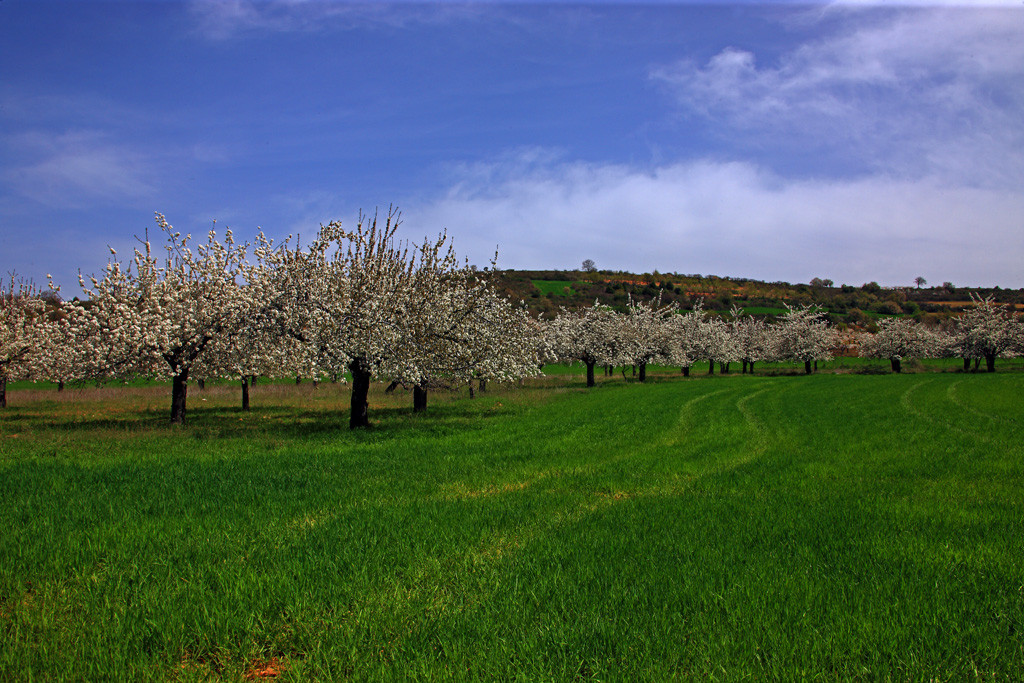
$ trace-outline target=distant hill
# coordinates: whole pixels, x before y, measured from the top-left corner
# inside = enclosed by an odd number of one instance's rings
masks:
[[[596,300],[617,309],[624,309],[629,296],[645,300],[661,294],[664,303],[675,302],[685,309],[692,308],[697,299],[702,299],[705,310],[726,313],[736,304],[747,313],[770,318],[785,312],[785,305],[815,304],[825,309],[833,323],[864,326],[881,316],[906,316],[934,324],[972,304],[970,295],[993,296],[996,301],[1024,308],[1024,289],[980,288],[962,288],[953,286],[884,288],[873,282],[858,286],[835,286],[829,281],[816,278],[812,284],[796,284],[714,276],[655,273],[634,274],[618,271],[502,270],[495,273],[495,285],[513,300],[525,302],[532,314],[554,316],[561,307],[572,309],[590,305]]]

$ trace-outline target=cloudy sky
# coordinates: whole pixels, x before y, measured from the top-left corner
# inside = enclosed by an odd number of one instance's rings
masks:
[[[447,229],[458,252],[483,265],[498,247],[501,268],[575,268],[588,257],[603,269],[712,274],[803,283],[816,276],[850,284],[910,285],[918,275],[935,284],[1024,286],[1024,3],[838,3],[440,3],[352,4],[325,1],[243,2],[1,0],[0,5],[0,268],[44,281],[51,272],[67,296],[78,293],[77,271],[99,272],[113,247],[127,250],[160,211],[181,232],[203,233],[215,223],[249,239],[261,227],[269,236],[312,235],[321,221],[354,222],[357,212],[396,204],[403,212],[402,236],[414,240]]]

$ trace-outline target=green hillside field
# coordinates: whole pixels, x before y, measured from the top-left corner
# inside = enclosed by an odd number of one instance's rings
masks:
[[[164,427],[169,394],[162,386],[52,390],[13,388],[0,422],[0,679],[8,680],[480,679],[553,680],[778,679],[1019,680],[1024,669],[1024,431],[1023,372],[963,373],[681,376],[666,368],[643,384],[615,376],[586,391],[579,374],[561,374],[468,397],[433,393],[426,414],[413,414],[408,394],[371,394],[371,430],[348,431],[345,385],[254,386],[252,413],[241,413],[233,386],[190,391],[190,425]]]

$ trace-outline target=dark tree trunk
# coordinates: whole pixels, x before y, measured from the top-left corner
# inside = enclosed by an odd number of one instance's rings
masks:
[[[818,370],[818,362],[816,359],[813,363],[813,368],[815,372]]]
[[[633,377],[635,378],[637,374],[637,367],[635,364],[631,366],[632,376]]]
[[[6,388],[7,384],[7,379],[6,375],[0,375],[0,408],[7,408]]]
[[[487,380],[485,379],[480,379],[479,382],[479,389],[482,393],[487,391]]]
[[[335,372],[331,374],[330,383],[334,384],[338,383],[339,379],[339,376],[337,372]]]
[[[811,374],[812,372],[812,361],[808,360],[804,363],[805,369],[805,374]]]
[[[301,376],[296,376],[295,382],[297,386],[298,385],[302,383],[302,379]]]
[[[713,360],[709,360],[709,367],[708,374],[713,376],[714,372],[714,362]]]
[[[646,363],[640,363],[639,368],[639,382],[646,382]]]
[[[241,379],[242,397],[242,411],[249,411],[250,409],[249,380],[244,374]]]
[[[424,412],[427,407],[427,389],[418,384],[413,387],[413,408],[414,412]]]
[[[250,378],[250,386],[256,386],[257,384],[257,375],[253,374]]]
[[[746,360],[742,361],[741,374],[746,374],[747,372],[747,366],[748,364]]]
[[[967,373],[970,369],[971,359],[967,357],[963,358],[963,371]]]
[[[605,366],[605,376],[608,377],[612,377],[613,375],[613,366],[609,364]]]
[[[65,384],[64,380],[58,380],[57,386],[57,390],[58,392],[62,392],[65,388]]]
[[[729,363],[727,362],[725,363],[720,363],[720,368],[721,374],[728,374],[729,372]]]
[[[891,368],[894,373],[901,373],[901,359],[895,358],[891,358]]]
[[[689,377],[690,375],[690,366],[685,366],[683,367],[682,368],[682,373],[684,377]]]
[[[623,380],[625,380],[627,379],[626,372],[626,366],[622,366],[621,371],[621,375],[622,373]]]
[[[475,393],[472,379],[471,378],[468,382],[469,396],[471,399],[475,399]]]
[[[391,382],[385,390],[385,393],[388,394],[393,393],[399,384],[399,381],[396,380]]]
[[[352,375],[352,384],[350,419],[350,429],[363,428],[369,427],[368,414],[368,397],[371,375],[363,359],[357,358],[348,365]]]
[[[170,421],[173,424],[185,424],[185,418],[187,393],[188,369],[184,369],[174,376],[172,382],[172,401]]]
[[[197,381],[197,385],[200,390],[205,390],[205,379],[198,379]]]
[[[587,387],[594,387],[596,383],[595,381],[594,372],[595,362],[586,362],[586,377]]]
[[[981,358],[975,358],[974,361],[974,370],[975,372],[979,371]]]
[[[986,366],[987,372],[995,372],[995,366],[996,354],[985,354]]]
[[[754,361],[749,361],[749,372],[750,374],[754,374]]]

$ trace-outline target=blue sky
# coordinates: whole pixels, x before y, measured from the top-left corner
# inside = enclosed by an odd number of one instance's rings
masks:
[[[803,283],[816,276],[850,284],[912,285],[915,276],[967,286],[1024,287],[1024,5],[1019,2],[970,4],[774,3],[455,3],[226,2],[0,0],[0,267],[43,282],[50,272],[68,297],[78,293],[77,272],[100,272],[112,246],[124,254],[160,211],[179,231],[202,234],[216,222],[248,240],[260,228],[276,239],[294,233],[311,236],[321,221],[354,222],[359,211],[396,204],[403,212],[402,236],[414,241],[447,229],[459,253],[482,265],[499,249],[499,267],[573,268],[588,257],[604,269],[712,274]]]

